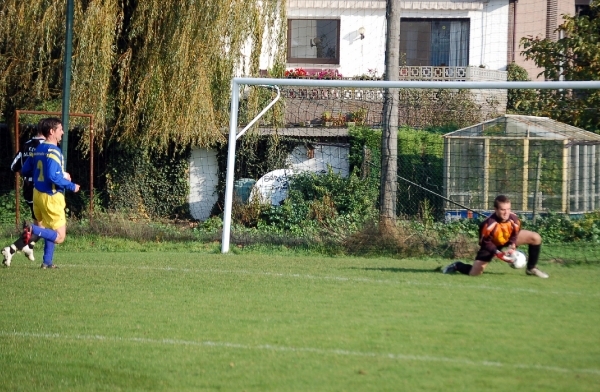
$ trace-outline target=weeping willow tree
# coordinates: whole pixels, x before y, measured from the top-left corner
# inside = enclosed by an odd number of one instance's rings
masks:
[[[96,121],[96,139],[100,147],[106,138],[166,152],[169,146],[208,146],[223,139],[222,129],[228,122],[231,77],[237,72],[257,76],[260,52],[269,54],[275,63],[282,63],[284,51],[285,0],[188,0],[184,1],[144,0],[82,0],[75,1],[71,111],[94,114]],[[9,120],[15,109],[45,109],[49,106],[60,107],[64,42],[65,0],[3,0],[0,7],[0,109],[5,120]],[[258,105],[250,105],[250,111],[256,111]],[[258,102],[258,98],[252,96],[249,102]]]

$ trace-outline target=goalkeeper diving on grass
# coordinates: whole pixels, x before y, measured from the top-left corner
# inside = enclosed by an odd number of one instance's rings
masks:
[[[479,248],[473,265],[468,264],[458,261],[452,263],[441,270],[445,274],[450,274],[458,271],[463,274],[473,276],[478,276],[482,274],[489,263],[496,257],[514,267],[514,263],[516,259],[516,247],[527,244],[529,247],[526,274],[546,279],[550,276],[538,269],[537,265],[540,253],[542,240],[540,235],[535,232],[521,229],[521,223],[517,215],[511,212],[511,203],[508,197],[504,195],[498,195],[494,202],[495,212],[479,225]]]

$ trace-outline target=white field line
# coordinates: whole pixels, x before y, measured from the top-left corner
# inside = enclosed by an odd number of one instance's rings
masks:
[[[379,284],[427,286],[453,288],[500,291],[504,292],[525,293],[540,295],[557,295],[562,296],[567,295],[593,297],[600,297],[600,291],[592,294],[570,291],[542,290],[536,289],[512,287],[512,288],[483,285],[465,285],[455,284],[451,282],[447,283],[438,283],[414,281],[407,281],[365,278],[346,277],[336,276],[322,276],[307,274],[285,273],[244,270],[212,269],[197,269],[165,267],[129,266],[122,266],[91,264],[60,264],[61,267],[76,268],[96,268],[129,269],[155,271],[162,271],[192,273],[208,273],[250,275],[273,277],[279,278],[334,281],[343,282],[353,282]],[[525,280],[536,279],[532,277],[524,277]]]
[[[339,349],[322,349],[306,347],[289,347],[266,344],[258,345],[253,345],[225,342],[203,341],[193,341],[174,339],[154,339],[135,337],[116,337],[97,335],[66,335],[55,333],[41,333],[19,332],[0,331],[0,336],[30,339],[57,339],[71,341],[94,341],[114,343],[134,343],[160,345],[219,348],[241,350],[261,350],[278,352],[305,353],[323,355],[348,356],[405,361],[447,363],[479,367],[482,366],[502,368],[512,368],[545,371],[552,373],[584,373],[596,375],[600,375],[600,369],[590,369],[568,368],[535,364],[510,364],[493,361],[474,361],[466,359],[421,355],[415,355],[391,353],[383,353],[367,352]]]

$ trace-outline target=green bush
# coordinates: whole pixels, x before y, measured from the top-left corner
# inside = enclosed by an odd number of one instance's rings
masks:
[[[188,196],[189,192],[188,178],[190,149],[168,153],[157,153],[143,148],[127,146],[118,146],[114,148],[106,176],[106,185],[109,202],[108,209],[131,213],[144,217],[158,217],[189,216]]]
[[[15,221],[16,208],[15,207],[15,194],[14,190],[4,193],[0,194],[0,223],[5,224],[14,223]],[[20,203],[20,214],[21,220],[25,219],[29,220],[31,217],[30,209],[21,194],[19,199]]]
[[[357,230],[364,222],[375,219],[377,212],[375,203],[378,195],[378,190],[371,182],[361,180],[355,171],[347,178],[335,173],[330,169],[326,174],[318,174],[306,172],[295,175],[290,182],[288,197],[281,206],[273,206],[261,213],[257,228],[268,230],[289,231],[293,233],[316,233],[322,230],[327,231],[334,227],[338,230]]]
[[[397,211],[398,215],[414,216],[418,215],[431,214],[432,218],[438,220],[443,218],[443,200],[435,195],[409,183],[405,179],[417,184],[438,194],[443,194],[443,139],[440,133],[434,133],[429,131],[419,130],[404,127],[399,130],[398,137],[398,176]]]
[[[523,228],[538,232],[545,243],[591,242],[594,243],[600,243],[600,212],[594,212],[577,217],[572,217],[562,214],[551,213],[537,218],[535,224],[530,220],[523,220]]]
[[[517,114],[533,115],[537,112],[538,98],[538,94],[536,90],[528,89],[509,89],[507,93],[507,112]],[[522,67],[514,63],[510,63],[507,68],[507,81],[529,81],[528,72]]]
[[[350,172],[356,169],[360,170],[363,168],[363,164],[367,165],[367,176],[372,179],[379,180],[380,174],[381,148],[381,139],[382,135],[380,130],[362,126],[349,128],[350,143],[349,158]]]

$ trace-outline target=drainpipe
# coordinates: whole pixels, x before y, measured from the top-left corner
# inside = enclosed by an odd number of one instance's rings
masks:
[[[516,60],[517,36],[516,30],[517,28],[517,8],[518,0],[514,0],[513,5],[513,22],[512,31],[513,35],[512,56],[512,61],[514,64]]]
[[[554,42],[557,40],[556,29],[558,26],[558,0],[547,0],[547,6],[546,29],[546,38]]]

